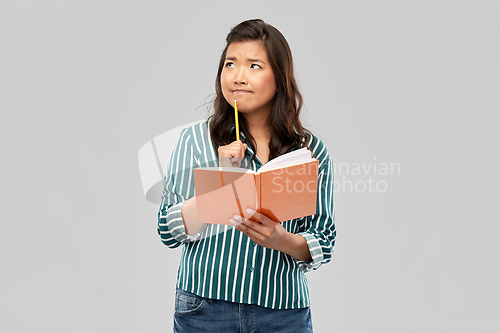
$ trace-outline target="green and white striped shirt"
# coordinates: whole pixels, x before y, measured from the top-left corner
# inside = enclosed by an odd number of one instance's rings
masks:
[[[193,169],[197,167],[217,167],[219,162],[216,156],[216,148],[210,138],[209,127],[205,121],[182,130],[179,140],[173,152],[163,184],[164,188],[161,205],[158,214],[158,232],[164,244],[173,249],[182,245],[182,254],[177,279],[177,287],[204,297],[239,303],[254,304],[275,309],[288,309],[303,308],[310,305],[308,286],[305,272],[316,269],[321,265],[330,261],[335,241],[336,234],[334,222],[334,189],[332,161],[324,144],[318,138],[309,135],[309,146],[314,157],[319,160],[317,208],[317,214],[297,219],[282,222],[283,227],[288,231],[303,236],[306,240],[313,260],[309,262],[298,260],[284,253],[255,244],[251,239],[230,225],[208,224],[197,235],[186,235],[181,213],[183,202],[195,195]],[[254,153],[249,145],[245,157],[240,166],[257,171],[262,165],[257,156],[249,163]],[[242,134],[242,142],[246,141]]]

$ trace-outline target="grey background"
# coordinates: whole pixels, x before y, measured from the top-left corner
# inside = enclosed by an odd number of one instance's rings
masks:
[[[136,155],[142,144],[165,131],[206,116],[206,103],[212,93],[218,60],[230,28],[245,19],[259,17],[276,26],[287,38],[294,53],[297,76],[305,99],[304,124],[323,139],[335,161],[353,167],[357,163],[399,163],[401,172],[386,175],[364,172],[360,175],[336,174],[351,182],[385,181],[386,192],[338,190],[335,197],[338,239],[332,262],[309,274],[315,332],[387,332],[500,331],[498,212],[498,123],[500,76],[500,5],[499,1],[381,1],[265,2],[207,1],[170,3],[165,1],[8,1],[0,3],[0,88],[2,167],[0,332],[169,332],[172,324],[175,280],[180,251],[163,247],[156,233],[157,206],[144,200]]]

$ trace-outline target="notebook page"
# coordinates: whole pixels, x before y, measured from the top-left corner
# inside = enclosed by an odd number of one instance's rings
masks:
[[[281,166],[288,164],[292,165],[299,164],[296,162],[302,162],[307,161],[311,159],[311,153],[308,149],[304,147],[295,151],[282,155],[265,164],[265,165],[258,170],[258,172],[262,172],[268,170],[276,169],[277,164]]]

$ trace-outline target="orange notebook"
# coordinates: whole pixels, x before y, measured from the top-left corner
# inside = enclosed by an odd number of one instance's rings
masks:
[[[236,214],[243,216],[247,208],[252,208],[264,214],[273,220],[279,222],[316,214],[317,185],[318,171],[318,160],[312,158],[311,153],[306,147],[301,149],[282,155],[268,162],[256,172],[247,169],[230,167],[203,167],[194,169],[194,175],[198,221],[203,223],[230,224],[228,220]]]

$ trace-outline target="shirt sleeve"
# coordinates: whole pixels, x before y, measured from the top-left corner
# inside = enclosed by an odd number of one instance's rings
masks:
[[[170,248],[174,248],[178,247],[182,244],[194,241],[200,238],[200,233],[193,235],[186,234],[181,212],[184,201],[195,195],[194,187],[193,170],[195,166],[192,131],[188,128],[181,131],[180,138],[172,154],[163,183],[163,192],[161,200],[161,204],[158,213],[158,233],[163,243]]]
[[[316,214],[305,217],[305,222],[300,226],[298,234],[306,239],[312,259],[312,261],[303,261],[295,259],[301,269],[305,272],[318,269],[323,264],[328,263],[331,259],[336,237],[335,222],[334,200],[333,196],[334,192],[334,181],[333,164],[331,159],[325,149],[321,149],[321,156],[318,172],[318,185]]]

